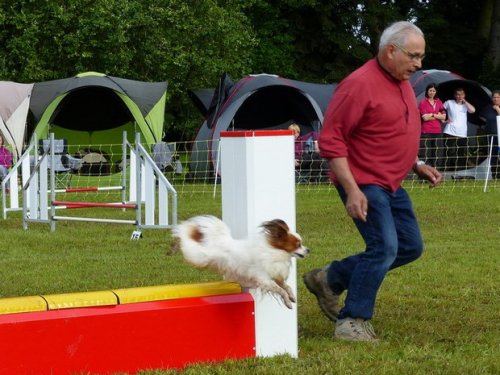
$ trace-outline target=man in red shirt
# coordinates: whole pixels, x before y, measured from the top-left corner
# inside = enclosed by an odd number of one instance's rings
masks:
[[[333,180],[349,215],[353,220],[367,247],[363,252],[332,263],[322,269],[313,270],[304,275],[304,281],[307,287],[317,298],[320,306],[327,317],[336,322],[334,337],[354,341],[377,341],[370,319],[372,318],[377,292],[388,271],[417,259],[422,253],[423,246],[419,228],[409,197],[401,184],[411,169],[422,178],[429,180],[433,187],[443,178],[436,169],[421,162],[417,158],[420,133],[420,117],[414,93],[408,80],[411,74],[420,68],[425,52],[425,41],[422,31],[411,23],[402,21],[390,25],[381,35],[377,56],[352,73],[338,85],[326,113],[319,141],[321,156],[329,161]],[[339,307],[339,295],[347,291],[344,307]]]

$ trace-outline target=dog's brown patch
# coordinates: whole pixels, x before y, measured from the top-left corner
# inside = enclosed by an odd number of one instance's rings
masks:
[[[203,235],[203,234],[198,227],[192,227],[190,235],[191,239],[199,243],[202,242],[204,236]]]
[[[298,249],[301,245],[301,241],[296,237],[289,232],[289,228],[287,224],[283,220],[279,219],[274,219],[274,220],[265,222],[261,225],[264,229],[267,236],[269,242],[271,246],[275,248],[284,250],[288,252],[292,252]]]

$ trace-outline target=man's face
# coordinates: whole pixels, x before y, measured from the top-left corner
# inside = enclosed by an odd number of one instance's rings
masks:
[[[454,93],[454,97],[456,102],[458,103],[462,103],[465,98],[465,92],[463,91],[458,91]]]
[[[413,73],[422,67],[422,61],[425,57],[425,40],[419,34],[410,34],[407,39],[404,45],[392,44],[389,46],[392,59],[391,62],[392,67],[390,69],[392,76],[398,80],[408,80]]]

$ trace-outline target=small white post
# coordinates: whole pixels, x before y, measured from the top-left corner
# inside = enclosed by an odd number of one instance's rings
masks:
[[[500,116],[496,116],[496,131],[497,129],[496,135],[494,133],[491,137],[490,145],[488,154],[487,165],[487,170],[483,192],[487,191],[488,180],[490,179],[491,167],[491,161],[493,157],[493,152],[497,153],[496,157],[496,161],[498,164],[498,154],[500,151],[499,149],[495,150],[493,150],[494,139],[495,135],[497,138],[497,143],[500,148]],[[495,176],[491,176],[492,180]]]
[[[278,218],[284,220],[293,231],[296,227],[295,194],[294,142],[293,132],[288,130],[277,130],[273,131],[242,131],[221,133],[221,167],[222,213],[223,220],[230,228],[234,238],[244,238],[257,231],[262,222]],[[268,295],[263,295],[255,290],[250,290],[255,299],[256,343],[256,355],[266,357],[281,354],[288,354],[294,357],[298,356],[297,310],[296,303],[290,311],[278,298]],[[292,259],[292,265],[287,282],[297,295],[296,266],[295,259]]]

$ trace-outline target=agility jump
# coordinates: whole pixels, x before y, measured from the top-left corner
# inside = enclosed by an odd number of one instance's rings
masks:
[[[61,295],[47,295],[0,300],[0,351],[5,361],[0,361],[0,374],[31,373],[56,375],[74,372],[111,373],[121,372],[130,373],[153,368],[183,368],[192,363],[211,362],[254,357],[265,357],[287,354],[293,357],[298,357],[297,304],[288,310],[279,300],[268,294],[262,295],[256,290],[242,290],[239,285],[225,282],[148,287]],[[221,160],[223,221],[230,227],[234,237],[242,238],[253,232],[262,221],[278,218],[285,220],[293,231],[296,227],[293,146],[293,135],[291,131],[250,131],[221,134]],[[296,292],[296,265],[293,261],[287,284]],[[270,151],[275,157],[267,160]]]
[[[48,151],[41,156],[37,155],[37,140],[35,139],[12,170],[21,168],[23,172],[23,227],[27,229],[29,223],[49,223],[53,232],[57,221],[101,222],[106,223],[131,224],[135,226],[137,231],[144,229],[164,229],[174,227],[177,222],[177,194],[174,188],[156,165],[149,154],[140,141],[140,134],[136,134],[135,146],[129,143],[124,132],[122,150],[122,168],[121,185],[104,187],[84,187],[57,189],[56,184],[56,174],[54,166],[54,135],[50,134],[50,146]],[[135,218],[128,220],[91,217],[72,216],[60,214],[56,215],[56,209],[77,209],[79,208],[102,208],[130,210],[135,210]],[[112,190],[121,191],[121,202],[97,203],[93,202],[63,201],[56,199],[56,193],[73,193],[111,191]],[[33,160],[37,160],[33,168],[24,168],[25,164]],[[129,200],[125,199],[128,190]],[[129,169],[131,176],[126,176]],[[128,170],[128,160],[131,164]],[[4,210],[4,218],[7,211]]]

